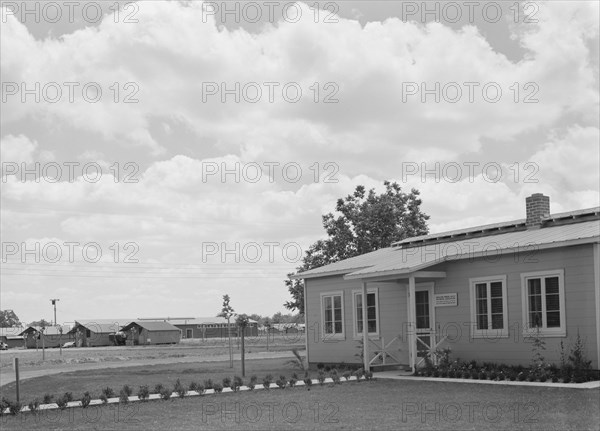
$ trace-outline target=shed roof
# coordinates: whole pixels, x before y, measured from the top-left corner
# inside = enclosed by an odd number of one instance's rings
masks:
[[[227,319],[220,317],[198,317],[191,319],[169,319],[168,322],[174,325],[196,325],[219,324],[227,324]],[[230,319],[230,323],[235,323],[235,318]],[[258,323],[254,320],[250,319],[249,322],[252,323]]]
[[[58,325],[56,326],[49,326],[44,328],[44,334],[48,336],[53,335],[60,335],[60,330],[62,327],[63,334],[67,334],[70,330],[70,326],[64,325],[62,326]],[[23,331],[18,335],[23,335],[27,334],[41,331],[42,328],[39,326],[29,326],[21,330]]]
[[[123,327],[122,330],[126,331],[130,330],[133,326],[141,327],[149,331],[175,331],[180,332],[179,328],[175,327],[171,323],[163,321],[149,321],[140,320],[131,322]]]

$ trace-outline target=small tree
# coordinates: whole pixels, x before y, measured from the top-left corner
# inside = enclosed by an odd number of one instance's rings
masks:
[[[233,368],[233,355],[231,337],[231,331],[230,320],[233,315],[234,317],[234,310],[230,304],[230,298],[228,294],[223,296],[223,300],[222,311],[218,315],[218,317],[223,317],[227,319],[228,327],[228,336],[230,359],[230,368]]]
[[[249,323],[249,318],[246,314],[242,314],[237,316],[236,323],[241,334],[241,365],[242,377],[245,377],[245,330]]]

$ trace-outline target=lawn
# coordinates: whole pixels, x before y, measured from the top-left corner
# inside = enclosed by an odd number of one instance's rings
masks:
[[[225,377],[233,378],[234,375],[241,375],[241,367],[240,360],[235,360],[233,369],[229,367],[229,362],[216,362],[178,363],[125,367],[105,369],[95,369],[61,373],[22,381],[20,387],[20,399],[26,403],[37,397],[41,400],[46,393],[59,396],[66,392],[72,392],[75,399],[79,399],[84,392],[89,391],[96,399],[100,394],[102,388],[111,387],[118,394],[121,388],[126,384],[133,388],[135,396],[140,385],[148,385],[151,389],[158,383],[172,387],[178,377],[186,387],[192,381],[201,383],[206,379],[210,378],[215,382],[219,382]],[[261,359],[261,360],[246,360],[246,376],[256,375],[261,378],[270,372],[276,378],[283,374],[289,376],[295,371],[285,363],[290,359]],[[15,400],[15,382],[0,387],[0,395],[4,396],[11,400]]]
[[[196,339],[182,340],[179,344],[171,345],[147,346],[112,346],[62,349],[62,354],[59,348],[45,349],[45,361],[42,361],[42,349],[12,349],[0,352],[0,368],[12,369],[13,357],[19,357],[21,369],[38,369],[60,367],[65,364],[73,364],[95,362],[117,362],[159,358],[182,357],[207,357],[225,354],[229,351],[227,339],[215,338],[206,340]],[[271,334],[269,342],[269,351],[288,351],[294,348],[304,349],[304,334]],[[258,352],[267,351],[266,336],[246,337],[246,352]],[[239,340],[234,338],[232,342],[234,349],[234,353],[239,355]]]
[[[127,406],[104,406],[53,411],[36,416],[29,414],[2,418],[2,430],[22,429],[41,430],[68,429],[114,429],[123,430],[202,429],[231,430],[294,429],[380,429],[385,430],[476,429],[489,430],[506,429],[541,430],[598,429],[599,417],[599,390],[527,387],[514,387],[437,382],[384,380],[377,380],[369,382],[348,382],[337,385],[313,386],[310,392],[302,387],[233,393],[131,404]]]

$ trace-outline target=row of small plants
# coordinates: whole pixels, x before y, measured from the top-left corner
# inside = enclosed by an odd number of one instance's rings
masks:
[[[143,402],[148,401],[151,394],[159,394],[161,399],[166,401],[172,399],[174,393],[178,398],[183,398],[187,395],[202,395],[211,389],[216,393],[221,393],[224,388],[229,388],[234,392],[239,391],[241,387],[246,386],[251,392],[260,384],[266,390],[271,389],[271,384],[275,383],[279,389],[294,388],[300,380],[309,391],[313,383],[310,373],[306,371],[302,379],[294,372],[289,379],[282,374],[276,380],[270,373],[263,377],[260,383],[258,377],[254,375],[246,382],[241,376],[227,377],[223,378],[221,382],[215,382],[211,379],[204,380],[202,383],[193,381],[186,386],[178,378],[172,388],[159,383],[152,388],[146,385],[140,386],[136,394],[139,400]],[[61,411],[67,408],[69,402],[79,401],[82,408],[87,408],[94,397],[87,391],[76,401],[71,392],[66,392],[57,398],[49,394],[45,394],[42,401],[35,399],[27,404],[30,411],[34,414],[38,412],[41,404],[50,404],[55,403]],[[340,372],[334,367],[327,372],[323,369],[317,369],[317,381],[319,385],[324,385],[326,378],[331,378],[333,384],[340,384],[343,378],[348,382],[352,376],[358,383],[362,379],[373,380],[373,373],[369,371],[365,372],[361,369],[353,371],[347,370]],[[121,404],[126,404],[130,401],[129,397],[133,395],[133,389],[128,385],[124,385],[118,394],[110,387],[103,388],[98,398],[106,405],[109,399],[118,397]],[[7,410],[9,414],[16,415],[21,411],[25,404],[2,398],[0,402],[0,415],[4,415]]]
[[[512,366],[487,362],[479,364],[475,361],[468,362],[457,360],[451,362],[450,357],[451,350],[447,348],[436,352],[437,366],[427,357],[425,361],[425,367],[416,371],[414,375],[421,376],[501,381],[505,380],[512,381],[545,382],[550,381],[556,383],[581,383],[594,380],[600,380],[600,371],[591,369],[591,361],[586,360],[583,341],[578,333],[575,343],[570,347],[570,351],[567,355],[563,342],[560,343],[560,365],[551,364],[545,361],[543,353],[545,346],[544,339],[538,336],[532,340],[532,359],[529,367],[519,366]]]

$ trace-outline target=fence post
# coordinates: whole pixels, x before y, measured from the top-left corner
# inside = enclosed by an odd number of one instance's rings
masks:
[[[19,366],[19,359],[20,358],[17,357],[13,358],[13,366],[15,371],[16,393],[16,402],[18,403],[20,400],[20,387]]]

